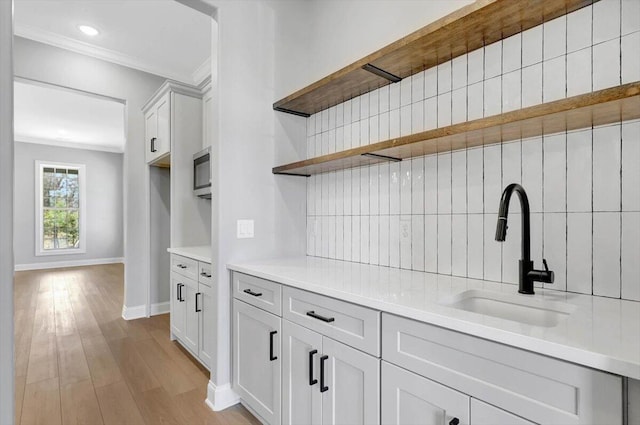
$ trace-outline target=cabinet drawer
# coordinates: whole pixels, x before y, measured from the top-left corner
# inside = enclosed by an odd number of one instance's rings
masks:
[[[207,263],[199,262],[198,277],[198,282],[211,288],[213,282],[211,265]]]
[[[282,287],[280,284],[241,273],[233,272],[233,296],[248,303],[279,316],[282,315],[281,293]]]
[[[287,319],[356,348],[378,357],[380,356],[380,312],[364,307],[305,291],[284,286],[283,291],[283,301],[284,307],[283,316]]]
[[[585,424],[594,423],[622,423],[622,382],[620,377],[520,349],[385,313],[382,317],[382,355],[383,359],[462,392],[537,423]]]
[[[192,259],[174,254],[172,254],[171,259],[171,269],[172,271],[182,275],[196,281],[198,280],[198,262]]]

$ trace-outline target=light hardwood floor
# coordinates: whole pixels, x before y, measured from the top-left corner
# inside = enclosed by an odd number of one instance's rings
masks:
[[[138,424],[199,424],[224,425],[239,424],[252,425],[260,423],[245,409],[239,405],[217,413],[210,411],[204,403],[209,374],[176,343],[169,340],[169,315],[163,315],[128,322],[121,318],[123,294],[123,265],[107,265],[52,270],[17,272],[15,279],[15,342],[16,424],[97,424],[131,425]]]

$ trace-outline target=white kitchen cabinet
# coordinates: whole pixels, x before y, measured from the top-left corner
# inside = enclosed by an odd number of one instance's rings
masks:
[[[233,303],[233,388],[248,405],[269,424],[279,424],[281,420],[281,367],[282,357],[280,348],[281,330],[281,318],[238,300],[234,298]]]
[[[170,137],[171,133],[170,120],[170,92],[167,92],[158,99],[149,109],[145,114],[146,144],[146,159],[147,163],[152,163],[170,153]]]
[[[197,354],[199,350],[199,329],[200,317],[196,304],[198,295],[198,283],[188,278],[184,278],[183,296],[185,300],[184,304],[186,305],[186,322],[182,341],[192,353]]]
[[[186,321],[186,305],[183,293],[183,288],[184,284],[182,283],[183,277],[177,274],[172,273],[170,281],[171,292],[170,301],[170,319],[171,335],[172,339],[182,339],[185,331]]]
[[[454,424],[465,425],[470,423],[469,401],[471,397],[416,374],[383,361],[382,366],[382,379],[383,383],[381,396],[382,410],[382,425],[435,425]]]
[[[534,423],[526,420],[503,410],[490,405],[481,401],[471,398],[470,405],[471,425],[534,425]]]
[[[215,321],[215,314],[216,308],[214,298],[213,289],[199,281],[199,289],[197,302],[197,306],[199,317],[199,343],[198,356],[200,360],[209,370],[212,366],[215,343],[215,333],[213,329]]]

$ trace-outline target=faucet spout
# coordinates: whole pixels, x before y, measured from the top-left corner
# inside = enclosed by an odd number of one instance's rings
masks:
[[[522,223],[521,228],[521,259],[519,263],[519,292],[525,294],[534,294],[534,281],[539,281],[549,283],[553,283],[554,275],[546,266],[546,259],[545,262],[545,270],[534,270],[530,255],[530,210],[528,197],[524,188],[520,184],[514,183],[507,186],[504,190],[501,197],[495,236],[495,240],[501,242],[505,241],[508,227],[507,225],[510,199],[514,191],[517,193],[520,202]]]

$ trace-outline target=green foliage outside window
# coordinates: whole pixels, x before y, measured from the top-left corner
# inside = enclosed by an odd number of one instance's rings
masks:
[[[79,174],[78,169],[45,167],[42,174],[43,202],[43,250],[71,249],[79,248],[80,233],[79,228],[80,201]]]

